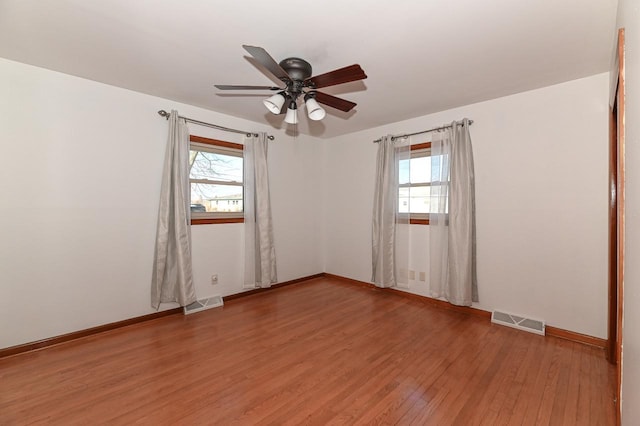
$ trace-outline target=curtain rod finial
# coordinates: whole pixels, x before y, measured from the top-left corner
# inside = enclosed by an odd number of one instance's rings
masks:
[[[272,141],[276,138],[272,135],[268,135],[267,138],[268,139]]]
[[[168,119],[170,114],[168,113],[164,110],[160,110],[159,109],[158,114],[161,116],[166,118],[167,119]]]

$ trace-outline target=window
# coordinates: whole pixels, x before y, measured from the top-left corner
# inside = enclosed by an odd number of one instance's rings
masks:
[[[410,159],[401,160],[399,166],[399,199],[398,212],[402,214],[410,214],[410,224],[429,224],[429,213],[431,213],[431,203],[432,199],[431,188],[431,178],[432,174],[431,167],[431,142],[416,144],[411,146],[411,154]]]
[[[190,139],[190,156],[189,154],[191,201],[191,224],[198,224],[243,222],[243,198],[244,194],[243,179],[243,145],[239,144],[215,140],[192,135]]]

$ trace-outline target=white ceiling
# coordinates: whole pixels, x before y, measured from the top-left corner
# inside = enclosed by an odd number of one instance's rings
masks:
[[[136,0],[0,0],[0,57],[34,65],[264,123],[268,122],[275,128],[284,127],[283,117],[270,114],[260,102],[270,92],[218,92],[212,84],[269,85],[273,83],[250,59],[242,44],[264,47],[277,61],[290,56],[302,57],[313,65],[315,75],[358,62],[369,79],[322,90],[359,104],[350,114],[327,108],[327,117],[321,122],[311,122],[302,114],[298,131],[324,138],[331,137],[607,71],[613,46],[617,0],[313,0],[184,0],[180,1]]]

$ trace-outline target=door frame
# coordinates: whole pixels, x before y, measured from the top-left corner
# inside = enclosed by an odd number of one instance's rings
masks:
[[[608,249],[609,255],[609,317],[607,347],[607,358],[615,367],[616,373],[614,395],[617,424],[621,422],[621,391],[622,365],[624,274],[625,254],[625,106],[625,55],[624,28],[620,28],[618,34],[614,66],[611,73],[609,112],[609,227]]]

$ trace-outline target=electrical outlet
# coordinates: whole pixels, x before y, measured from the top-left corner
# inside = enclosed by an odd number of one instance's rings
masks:
[[[217,274],[213,274],[211,277],[211,285],[217,285],[218,283],[218,276]]]
[[[411,280],[415,280],[415,271],[413,270],[409,270],[409,279]]]
[[[419,272],[419,280],[424,282],[425,280],[426,282],[426,273],[424,272]]]

